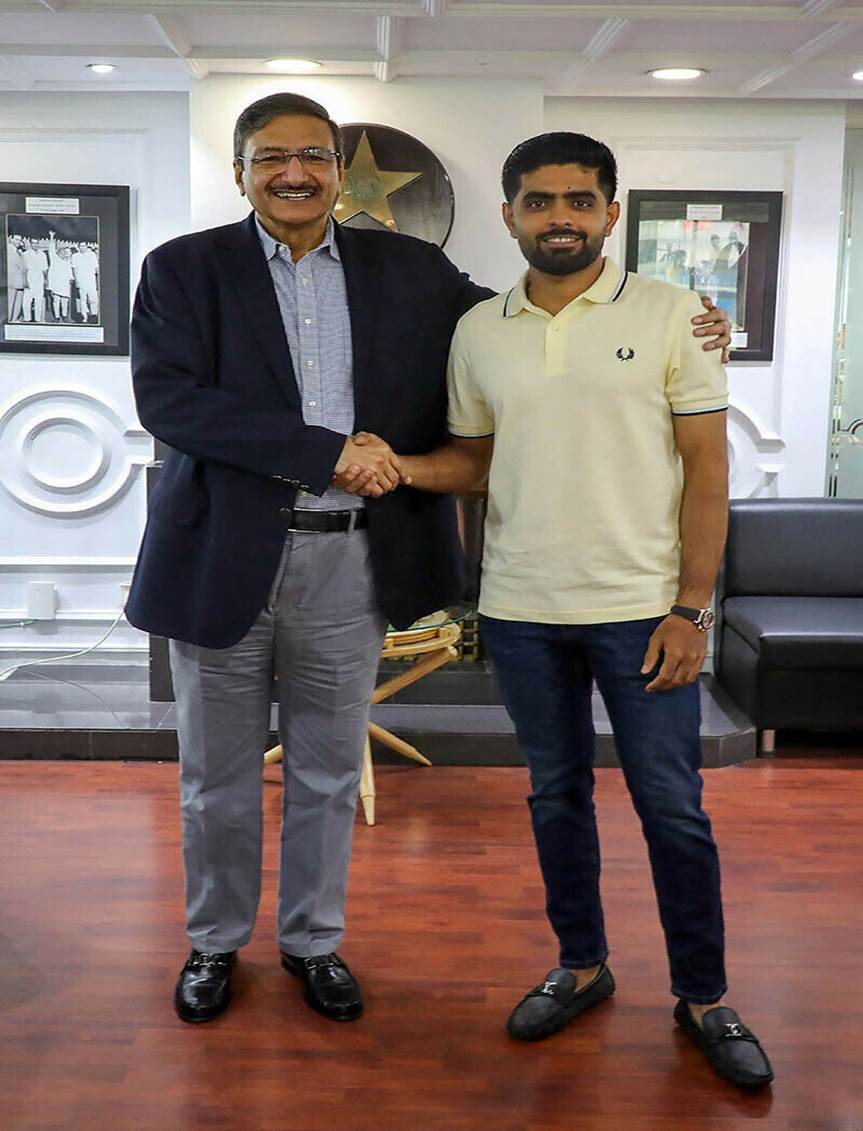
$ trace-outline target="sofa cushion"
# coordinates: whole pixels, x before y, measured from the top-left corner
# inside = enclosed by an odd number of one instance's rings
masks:
[[[775,596],[863,597],[863,499],[771,499],[733,500],[730,505],[728,542],[725,563],[724,591],[730,595]]]
[[[806,668],[863,669],[863,597],[753,597],[727,597],[722,606],[722,616],[759,654],[761,665],[778,668]],[[861,698],[863,698],[863,675],[861,675]]]

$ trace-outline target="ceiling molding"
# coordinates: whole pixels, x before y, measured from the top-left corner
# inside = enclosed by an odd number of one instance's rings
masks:
[[[838,6],[840,0],[804,0],[803,6],[804,14],[810,18],[819,18]]]
[[[192,47],[175,19],[168,16],[160,16],[150,13],[146,17],[164,43],[176,56],[184,61],[189,72],[195,80],[201,80],[209,74],[209,68],[202,62],[192,58]]]
[[[176,20],[168,16],[160,16],[153,14],[147,14],[146,19],[155,30],[162,41],[175,55],[184,59],[191,53],[191,45],[181,30]]]
[[[788,54],[786,61],[765,69],[740,85],[739,90],[741,94],[748,96],[763,88],[791,71],[795,65],[806,62],[820,54],[829,46],[835,42],[846,37],[848,33],[848,25],[839,23],[826,29]]]
[[[3,47],[4,56],[57,58],[91,58],[97,55],[104,58],[135,59],[177,59],[176,53],[168,47],[154,44],[130,45],[103,45],[58,43],[50,44],[34,44],[10,44]]]
[[[803,9],[777,5],[753,7],[747,4],[715,4],[694,2],[669,5],[661,2],[641,5],[609,0],[605,3],[571,3],[566,0],[556,2],[536,3],[524,0],[520,3],[509,3],[504,0],[450,0],[449,14],[470,17],[493,15],[497,17],[510,16],[516,18],[603,18],[623,17],[638,20],[691,20],[719,20],[730,23],[741,20],[763,22],[809,22],[811,18]],[[863,4],[833,10],[833,18],[843,20],[863,20]]]
[[[555,86],[564,87],[578,80],[589,66],[607,54],[624,29],[628,26],[629,20],[622,18],[615,18],[604,21],[583,50],[561,76]]]
[[[847,24],[839,23],[825,29],[821,33],[789,53],[789,58],[797,62],[803,62],[821,53],[833,43],[843,39],[848,35],[850,29]]]
[[[8,46],[0,47],[0,88],[82,89],[80,65],[98,57],[121,64],[118,76],[98,79],[98,89],[175,90],[211,73],[266,76],[265,61],[288,43],[290,54],[321,60],[323,76],[374,76],[378,81],[518,78],[538,81],[547,93],[633,98],[831,98],[853,103],[863,97],[863,87],[849,77],[863,64],[863,0],[769,0],[765,6],[718,0],[460,0],[0,0],[0,20]],[[654,67],[695,66],[711,71],[705,82],[663,89],[646,76]]]
[[[763,70],[739,86],[738,90],[741,95],[746,96],[751,95],[791,71],[794,65],[790,62],[786,62]]]
[[[427,0],[331,0],[233,0],[147,0],[143,3],[139,0],[0,0],[0,11],[30,13],[46,7],[76,14],[131,14],[140,16],[160,10],[176,14],[185,11],[211,11],[232,12],[242,15],[274,12],[287,13],[348,13],[354,15],[424,17],[428,15]]]
[[[6,56],[61,58],[91,58],[95,52],[104,57],[150,60],[161,59],[205,62],[210,61],[233,60],[260,63],[273,56],[273,45],[251,45],[215,48],[206,46],[190,47],[187,55],[181,57],[169,46],[149,43],[137,46],[108,44],[95,48],[89,44],[20,44],[4,46],[3,51]],[[335,47],[324,50],[315,48],[297,49],[299,55],[312,55],[321,62],[365,63],[378,61],[378,55],[374,50]]]
[[[396,17],[380,17],[377,21],[376,35],[378,51],[381,57],[380,61],[375,64],[375,77],[380,81],[385,83],[391,81],[399,75],[398,58],[402,40],[402,25],[400,19]]]
[[[177,14],[185,11],[220,11],[241,14],[277,12],[283,13],[346,13],[379,17],[438,18],[443,16],[468,17],[503,17],[539,19],[608,20],[623,18],[641,21],[686,20],[733,22],[755,22],[810,23],[829,14],[831,22],[863,22],[863,3],[836,7],[833,0],[812,0],[794,9],[785,5],[753,6],[742,3],[728,5],[698,2],[634,4],[611,0],[601,3],[573,2],[569,0],[535,3],[530,0],[512,3],[501,0],[146,0],[143,5],[140,0],[0,0],[0,11],[30,13],[45,9],[67,13],[107,13],[143,15],[161,11]]]
[[[582,53],[585,60],[590,63],[595,62],[607,54],[613,44],[630,22],[628,19],[618,17],[605,21],[590,40]]]

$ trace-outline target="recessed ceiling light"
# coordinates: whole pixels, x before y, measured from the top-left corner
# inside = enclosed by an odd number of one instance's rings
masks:
[[[320,62],[305,59],[285,58],[275,58],[266,61],[265,65],[269,69],[281,73],[289,73],[298,74],[311,73],[321,69],[322,65]]]
[[[110,74],[118,69],[116,65],[108,63],[91,63],[86,65],[93,73],[100,74]]]
[[[678,81],[691,80],[701,77],[707,73],[704,69],[698,68],[662,68],[649,71],[648,74],[653,77],[661,80]]]
[[[863,81],[863,70],[857,71],[852,74],[852,78],[858,81]]]

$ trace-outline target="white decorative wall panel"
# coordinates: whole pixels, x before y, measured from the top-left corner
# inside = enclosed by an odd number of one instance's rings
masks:
[[[0,485],[21,505],[46,516],[81,515],[108,509],[118,496],[131,486],[138,470],[151,459],[152,441],[139,425],[126,423],[112,406],[85,388],[45,388],[29,390],[0,409]]]
[[[145,508],[144,466],[152,456],[152,441],[136,420],[127,359],[22,354],[0,354],[0,623],[25,619],[28,581],[52,581],[57,593],[57,619],[4,630],[0,639],[3,665],[20,657],[71,652],[97,640],[121,609],[143,527]],[[142,94],[0,94],[0,164],[6,181],[123,184],[131,186],[131,287],[136,282],[141,256],[151,247],[188,228],[188,108],[186,95]],[[145,661],[147,636],[122,624],[95,659]]]

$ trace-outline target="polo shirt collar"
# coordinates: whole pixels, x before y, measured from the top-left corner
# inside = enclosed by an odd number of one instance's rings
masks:
[[[326,250],[336,261],[341,262],[341,257],[335,238],[334,223],[331,215],[328,219],[324,238],[320,244],[309,253]],[[255,214],[255,222],[259,238],[264,251],[265,257],[268,261],[272,259],[283,245],[278,242],[266,231]],[[290,260],[290,254],[286,257]]]
[[[573,301],[585,300],[598,304],[607,304],[617,301],[624,289],[628,272],[620,268],[610,257],[605,257],[603,269],[595,283]],[[504,317],[512,317],[524,311],[547,315],[547,311],[542,311],[531,302],[526,291],[528,275],[526,271],[506,297],[502,313]]]

